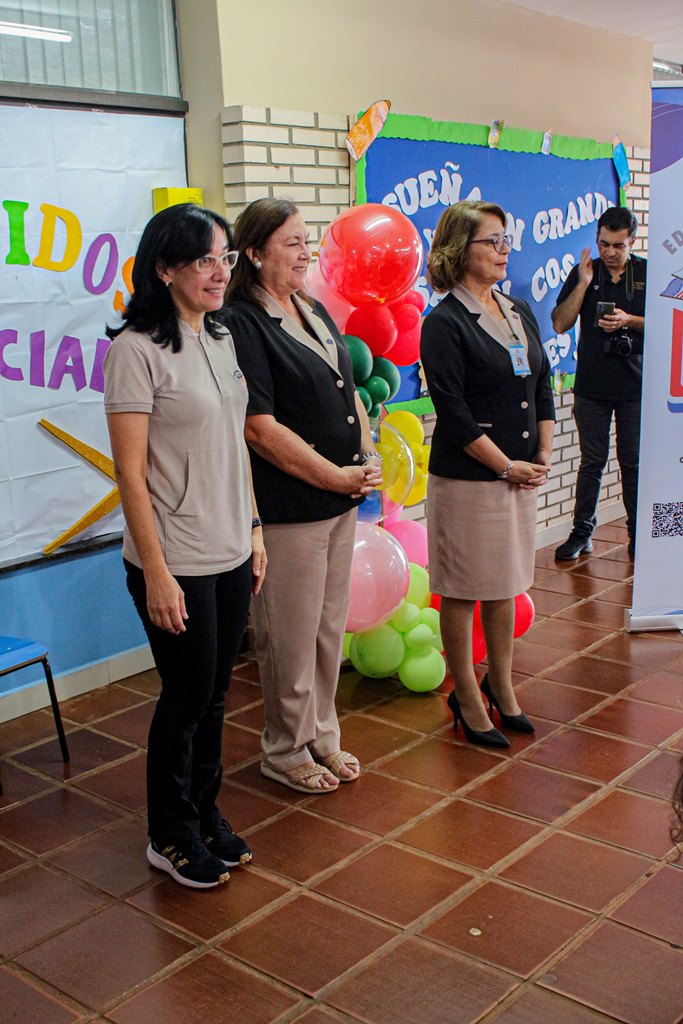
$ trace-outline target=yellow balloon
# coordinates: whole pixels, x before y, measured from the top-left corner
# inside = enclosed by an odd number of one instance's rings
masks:
[[[424,442],[424,429],[421,420],[414,414],[405,410],[397,410],[389,413],[382,423],[386,423],[392,426],[405,437],[409,444],[415,444],[421,446]]]
[[[422,469],[417,468],[413,485],[403,504],[409,506],[417,504],[425,499],[427,494],[428,476]]]

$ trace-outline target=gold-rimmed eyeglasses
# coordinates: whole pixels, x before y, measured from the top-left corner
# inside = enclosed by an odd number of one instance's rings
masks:
[[[205,255],[194,260],[191,264],[192,268],[198,273],[209,275],[214,273],[219,266],[223,269],[227,269],[232,270],[235,266],[239,256],[239,251],[235,250],[225,252],[221,256]]]
[[[497,253],[501,253],[504,248],[511,249],[513,240],[510,234],[501,235],[489,238],[477,239],[472,240],[469,244],[486,244],[493,247]]]

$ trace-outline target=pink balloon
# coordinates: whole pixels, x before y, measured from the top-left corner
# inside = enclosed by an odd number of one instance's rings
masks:
[[[392,522],[387,524],[385,519],[385,527],[400,543],[409,561],[426,568],[428,561],[428,552],[427,529],[422,523],[408,520]]]
[[[528,631],[533,623],[535,616],[535,608],[532,600],[528,593],[523,593],[516,596],[514,600],[515,604],[514,637],[520,637]]]
[[[391,616],[406,595],[409,583],[409,573],[408,560],[401,546],[395,538],[384,529],[374,525],[358,522],[356,528],[356,536],[353,554],[349,605],[346,632],[359,632],[379,626]]]
[[[322,303],[340,331],[344,333],[347,320],[355,308],[332,289],[325,281],[321,274],[319,262],[309,264],[303,289],[313,298]]]

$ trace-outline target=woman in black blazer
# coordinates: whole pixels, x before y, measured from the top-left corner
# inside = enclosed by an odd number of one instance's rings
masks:
[[[515,597],[533,583],[537,492],[548,476],[555,414],[548,363],[533,314],[525,302],[506,296],[494,286],[505,277],[512,239],[506,232],[505,212],[497,205],[480,201],[462,201],[445,211],[436,229],[428,262],[433,287],[448,293],[423,321],[421,358],[437,417],[431,450],[428,501],[429,561],[432,590],[442,595],[441,628],[454,688],[448,699],[456,728],[459,720],[469,742],[498,747],[509,747],[507,738],[491,722],[482,703],[472,661],[472,630],[475,601],[479,600],[488,656],[488,672],[480,684],[491,712],[495,705],[503,727],[530,733],[535,728],[519,708],[511,682]]]

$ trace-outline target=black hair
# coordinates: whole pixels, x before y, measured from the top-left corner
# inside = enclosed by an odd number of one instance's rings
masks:
[[[136,252],[132,273],[133,294],[123,316],[123,324],[118,327],[106,327],[106,335],[113,340],[128,326],[139,333],[147,333],[155,343],[165,347],[170,344],[173,353],[178,353],[182,347],[177,311],[170,290],[159,277],[158,267],[182,267],[205,255],[212,247],[214,227],[218,226],[225,232],[229,247],[232,247],[232,234],[226,219],[212,211],[190,203],[171,206],[157,213],[145,227]],[[204,318],[205,329],[214,337],[220,337],[222,332],[217,318],[207,313]]]
[[[630,238],[635,237],[637,231],[638,223],[636,218],[632,211],[627,207],[608,207],[600,217],[597,224],[597,231],[599,235],[601,228],[614,232],[627,230]]]
[[[240,251],[240,256],[226,291],[226,304],[230,305],[241,300],[246,300],[261,305],[255,289],[259,284],[259,274],[253,263],[245,254],[245,249],[263,250],[272,234],[292,216],[301,212],[291,200],[269,197],[256,200],[247,206],[235,221],[235,246]],[[298,292],[305,298],[304,293]]]

